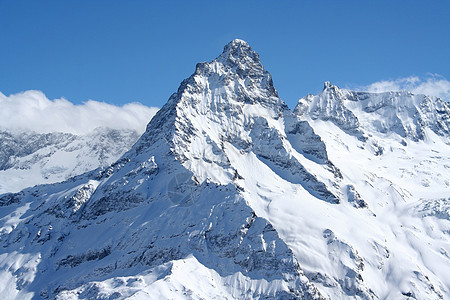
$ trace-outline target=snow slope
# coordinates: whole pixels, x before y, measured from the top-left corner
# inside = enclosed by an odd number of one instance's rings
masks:
[[[116,298],[257,299],[262,298],[295,299],[351,298],[364,299],[444,299],[450,296],[449,265],[449,185],[448,104],[428,98],[428,111],[419,117],[413,109],[421,105],[421,96],[411,96],[404,110],[402,94],[391,94],[388,102],[382,94],[367,94],[367,99],[349,99],[354,92],[341,90],[328,84],[321,94],[302,99],[293,113],[278,96],[269,73],[263,67],[257,54],[243,40],[235,40],[225,46],[223,53],[212,62],[198,64],[195,73],[185,80],[149,124],[146,131],[132,148],[110,167],[89,172],[61,183],[33,187],[19,193],[0,196],[0,244],[0,280],[5,283],[0,294],[6,297],[23,299],[36,297],[66,299]]]

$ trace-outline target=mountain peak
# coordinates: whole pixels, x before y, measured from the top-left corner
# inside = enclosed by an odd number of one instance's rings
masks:
[[[335,85],[333,85],[330,81],[326,81],[324,82],[324,86],[323,90],[325,91],[326,90],[335,90],[339,89],[339,87]]]
[[[243,52],[253,52],[253,51],[249,45],[248,43],[243,40],[239,39],[234,39],[226,45],[225,44],[223,53],[234,52],[238,50],[242,51]]]
[[[241,39],[234,39],[225,46],[225,47],[229,46],[228,47],[240,45],[244,46],[249,47],[248,43],[245,41]]]
[[[248,67],[252,68],[263,69],[262,65],[260,61],[259,56],[249,45],[248,43],[242,40],[238,39],[234,39],[224,47],[224,49],[222,53],[216,60],[223,63],[223,64],[233,66],[237,65],[240,69],[247,69]]]

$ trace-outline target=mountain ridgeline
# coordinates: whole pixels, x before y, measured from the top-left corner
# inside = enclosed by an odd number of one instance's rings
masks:
[[[146,131],[128,152],[111,165],[73,177],[60,183],[31,187],[20,192],[0,195],[0,280],[5,283],[0,289],[1,297],[21,299],[121,299],[134,298],[239,299],[367,299],[390,298],[443,299],[450,296],[449,262],[450,190],[450,107],[445,101],[405,92],[374,94],[344,90],[327,83],[320,95],[303,97],[293,111],[279,98],[270,75],[263,67],[256,52],[243,40],[232,40],[214,61],[197,64],[195,73],[185,80],[148,124]]]

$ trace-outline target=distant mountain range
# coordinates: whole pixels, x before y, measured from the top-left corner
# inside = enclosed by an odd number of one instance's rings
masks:
[[[41,134],[29,131],[14,132],[0,131],[0,193],[11,192],[17,192],[27,187],[45,183],[55,183],[97,168],[108,166],[122,156],[139,138],[139,134],[134,130],[120,130],[105,128],[96,128],[90,134],[80,135],[58,132]]]

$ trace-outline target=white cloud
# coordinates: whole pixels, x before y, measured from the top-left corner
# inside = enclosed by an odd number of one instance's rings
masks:
[[[367,86],[362,87],[358,88],[359,90],[371,92],[402,91],[409,91],[415,94],[423,94],[440,98],[447,101],[450,101],[450,81],[443,77],[439,75],[435,74],[430,74],[425,77],[412,76],[393,80],[386,80],[373,83]]]
[[[56,132],[65,132],[77,134],[85,134],[97,127],[107,127],[115,129],[134,129],[140,133],[144,132],[146,126],[158,109],[154,107],[148,107],[139,103],[132,103],[126,104],[121,107],[101,102],[91,100],[79,105],[75,105],[65,99],[60,99],[50,100],[40,91],[30,90],[24,92],[13,94],[8,97],[0,92],[0,129],[17,131],[24,130],[32,130],[39,133]]]

